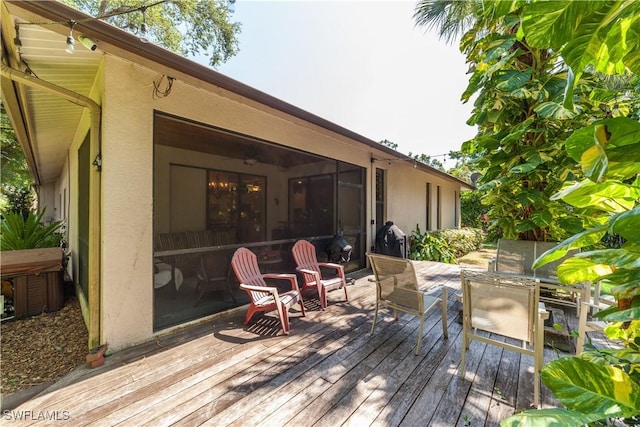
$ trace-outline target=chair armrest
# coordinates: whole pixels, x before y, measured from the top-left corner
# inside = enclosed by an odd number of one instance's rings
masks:
[[[323,262],[319,262],[318,264],[323,267],[332,268],[342,268],[343,266],[339,264],[335,263]]]
[[[430,295],[434,294],[443,290],[444,286],[440,285],[436,285],[438,286],[431,287],[425,290],[420,290],[426,295]]]
[[[550,315],[549,311],[546,310],[546,307],[544,303],[540,302],[539,305],[538,311],[538,315],[542,320],[546,320],[548,319]]]
[[[262,275],[263,278],[268,279],[287,280],[291,282],[291,289],[294,290],[299,290],[298,281],[297,282],[297,277],[295,274],[279,273],[267,273]]]
[[[494,258],[490,258],[488,261],[488,272],[496,272],[496,266],[497,260],[494,256]]]
[[[275,287],[256,286],[252,285],[244,284],[240,284],[239,286],[241,289],[259,292],[266,293],[270,293],[275,295],[276,297],[278,294],[278,289]]]
[[[303,274],[318,275],[320,274],[318,272],[314,270],[297,267],[295,271],[299,272]]]
[[[344,268],[342,265],[334,263],[323,262],[319,262],[318,265],[325,268],[336,270],[340,276],[341,277],[345,276],[344,275]]]

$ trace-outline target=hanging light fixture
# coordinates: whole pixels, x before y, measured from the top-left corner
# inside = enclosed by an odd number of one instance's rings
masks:
[[[75,51],[75,41],[73,37],[73,26],[74,28],[76,22],[72,20],[69,20],[68,23],[70,30],[68,35],[66,39],[66,52],[72,55]]]
[[[223,196],[227,195],[236,190],[236,185],[229,180],[229,176],[223,176],[216,174],[208,183],[209,190],[212,195],[217,199],[219,199]]]

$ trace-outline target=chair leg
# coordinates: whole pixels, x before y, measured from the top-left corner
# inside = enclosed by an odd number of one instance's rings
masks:
[[[250,305],[245,318],[245,322],[243,323],[247,324],[249,323],[252,317],[256,312],[257,311],[255,306],[251,305]]]
[[[462,350],[461,356],[460,371],[460,378],[464,379],[465,375],[465,361],[466,353],[468,346],[468,341],[466,332],[463,328]]]
[[[305,317],[304,302],[302,297],[302,293],[300,293],[298,300],[299,306],[300,304],[301,313],[302,317]]]
[[[345,296],[345,301],[349,302],[348,301],[347,288],[346,283],[343,287]]]
[[[322,287],[319,293],[321,308],[323,311],[326,310],[328,304],[327,297],[327,293],[326,288]]]
[[[379,305],[376,301],[376,307],[375,309],[373,322],[371,331],[371,335],[375,334],[374,333],[377,319]]]
[[[280,320],[284,334],[287,335],[289,334],[289,326],[288,311],[287,307],[282,304],[278,304],[277,309]]]
[[[540,387],[541,381],[540,374],[543,363],[544,341],[544,321],[542,317],[538,317],[536,327],[536,339],[534,345],[534,404],[536,408],[540,409]]]
[[[589,307],[587,304],[583,304],[580,311],[579,315],[578,326],[578,335],[576,339],[576,355],[580,355],[584,349],[584,345],[586,334],[586,330],[587,314]]]
[[[445,339],[448,339],[448,331],[447,314],[448,298],[448,294],[447,289],[443,287],[442,292],[441,308],[442,310],[442,321],[443,335]]]
[[[420,324],[418,332],[418,336],[416,350],[415,355],[419,355],[421,345],[422,337],[424,322],[424,313],[420,318]]]
[[[468,337],[468,330],[470,327],[470,320],[465,316],[463,311],[462,347],[461,359],[460,370],[460,377],[464,379],[465,375],[465,364],[466,352],[469,347],[470,341]]]

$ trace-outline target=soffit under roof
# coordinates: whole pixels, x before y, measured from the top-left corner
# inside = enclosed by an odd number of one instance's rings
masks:
[[[42,80],[84,96],[88,96],[94,84],[102,56],[101,52],[88,50],[77,41],[74,55],[66,52],[66,35],[53,31],[55,25],[32,25],[27,13],[23,17],[17,16],[22,10],[9,3],[7,7],[11,15],[9,19],[14,28],[7,28],[7,17],[3,18],[3,44],[14,40],[15,36],[9,39],[6,34],[15,33],[15,24],[19,24],[17,35],[22,45],[19,52],[11,60],[15,68]],[[27,130],[30,148],[37,166],[36,184],[44,184],[54,182],[62,170],[69,147],[73,141],[78,124],[85,109],[48,91],[23,85],[14,85]],[[4,52],[14,50],[5,45]]]

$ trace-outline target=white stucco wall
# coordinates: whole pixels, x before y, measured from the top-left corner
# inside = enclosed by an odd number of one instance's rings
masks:
[[[153,114],[154,102],[151,95],[151,82],[150,73],[141,67],[107,55],[105,59],[105,87],[103,107],[102,162],[102,278],[102,308],[101,315],[102,339],[115,349],[139,342],[152,336],[153,307],[152,298],[152,206]]]
[[[431,192],[430,196],[431,212],[430,230],[437,230],[437,186],[441,187],[441,200],[440,205],[441,225],[440,229],[457,228],[455,213],[455,204],[458,203],[458,218],[459,216],[459,203],[454,195],[460,193],[459,185],[435,175],[431,175],[412,167],[406,162],[393,162],[389,163],[380,160],[373,165],[385,171],[386,185],[386,217],[384,221],[391,220],[408,235],[416,229],[416,223],[422,232],[426,231],[426,191],[427,183],[431,183]]]
[[[102,207],[103,211],[102,296],[102,317],[103,339],[116,349],[149,339],[153,334],[152,252],[153,246],[154,203],[158,205],[157,212],[168,212],[169,191],[156,191],[157,199],[153,201],[154,187],[169,189],[169,163],[207,166],[206,154],[199,160],[179,149],[153,146],[153,111],[159,111],[286,145],[367,168],[367,187],[371,184],[371,156],[375,150],[341,136],[263,106],[202,84],[198,87],[187,84],[177,75],[170,96],[159,99],[152,99],[153,82],[160,79],[161,73],[108,55],[105,60],[105,87],[103,125]],[[388,189],[387,216],[409,234],[415,228],[416,220],[424,227],[424,187],[428,180],[443,187],[442,228],[453,227],[453,210],[446,196],[456,185],[414,169],[408,162],[395,162],[387,167]],[[268,203],[277,198],[284,202],[287,192],[286,181],[275,185],[269,184]],[[169,218],[156,218],[156,232],[169,230]],[[367,189],[366,224],[370,224],[371,211],[374,207],[371,201],[371,189]],[[261,174],[257,165],[250,170],[254,173]],[[373,230],[368,229],[370,247]],[[154,148],[156,152],[154,178]]]

